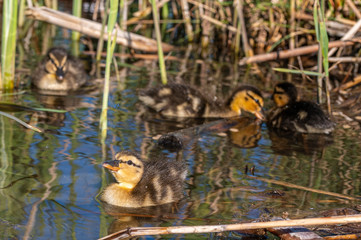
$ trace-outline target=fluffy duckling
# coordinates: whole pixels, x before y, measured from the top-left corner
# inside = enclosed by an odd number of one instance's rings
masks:
[[[183,196],[183,191],[184,181],[186,177],[187,171],[185,163],[180,161],[170,161],[163,159],[159,159],[144,161],[135,153],[128,151],[123,151],[116,154],[115,160],[104,162],[103,166],[111,171],[117,182],[106,187],[101,196],[102,201],[115,206],[133,208],[146,207],[165,204],[180,200]]]
[[[296,87],[292,83],[284,82],[285,83],[280,83],[275,86],[272,98],[275,103],[276,107],[272,110],[268,116],[268,123],[271,127],[287,131],[306,133],[321,133],[330,134],[334,129],[334,125],[335,125],[317,104],[309,101],[299,101]]]
[[[39,63],[34,72],[32,76],[32,85],[36,87],[37,89],[47,91],[73,91],[78,90],[81,86],[85,84],[87,80],[87,75],[84,69],[82,62],[78,59],[68,54],[68,53],[64,48],[58,47],[54,47],[49,50],[43,60]]]
[[[156,88],[152,88],[141,91],[139,98],[143,103],[143,104],[159,113],[163,116],[170,117],[185,117],[196,118],[200,117],[207,118],[232,117],[240,115],[242,110],[252,113],[258,118],[264,120],[263,106],[264,102],[261,92],[256,88],[252,86],[242,86],[236,89],[226,102],[222,103],[210,101],[197,90],[189,86],[173,83]]]

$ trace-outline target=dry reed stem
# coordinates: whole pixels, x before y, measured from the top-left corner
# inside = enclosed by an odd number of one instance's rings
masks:
[[[26,15],[37,20],[43,21],[63,27],[69,29],[74,30],[92,37],[99,38],[101,35],[101,24],[87,19],[79,18],[72,16],[72,15],[57,11],[44,7],[38,8],[28,8],[26,11]],[[117,30],[117,43],[128,47],[149,52],[157,52],[157,44],[155,40],[148,38],[132,33],[124,31]],[[163,51],[167,52],[171,51],[174,47],[168,44],[162,43]],[[107,34],[103,34],[106,41],[107,39]],[[103,30],[107,33],[107,27]]]
[[[329,240],[338,240],[353,239],[360,239],[361,237],[361,233],[356,233],[358,234],[350,234],[344,235],[332,236],[328,236],[324,237],[324,239]]]
[[[361,215],[351,215],[349,216],[340,216],[330,217],[312,218],[291,220],[287,220],[264,222],[241,223],[239,224],[215,225],[195,226],[184,226],[162,227],[137,227],[125,229],[99,239],[100,240],[116,239],[127,238],[137,236],[153,235],[176,234],[190,234],[218,232],[233,231],[270,228],[283,227],[308,226],[327,225],[342,224],[357,223],[361,222]]]
[[[345,90],[354,86],[361,83],[361,75],[357,75],[359,76],[354,77],[353,81],[346,82],[346,83],[342,85],[338,88],[335,89],[335,91],[338,90],[336,91],[341,90]]]
[[[236,0],[235,3],[234,2],[238,14],[239,20],[241,25],[242,37],[243,50],[245,54],[245,56],[249,57],[250,56],[254,56],[253,51],[250,47],[248,41],[247,32],[244,17],[243,11],[243,7],[244,3],[243,0]]]
[[[202,7],[205,10],[207,10],[213,13],[218,13],[216,12],[218,11],[213,8],[207,5],[203,4],[200,2],[195,1],[191,0],[188,0],[186,1],[198,7]]]
[[[355,5],[353,1],[351,0],[345,0],[345,3],[350,7],[357,17],[359,19],[361,19],[361,14],[357,7]]]
[[[188,40],[189,42],[193,42],[194,38],[193,28],[191,22],[191,18],[189,12],[189,8],[187,0],[181,0],[181,4],[183,16],[185,23],[186,33],[188,37]]]
[[[284,50],[282,51],[263,54],[255,55],[256,56],[246,57],[244,58],[239,61],[239,65],[243,65],[253,63],[262,62],[280,59],[285,59],[291,57],[309,54],[312,53],[317,52],[319,47],[318,44],[297,48],[292,51],[288,50]],[[353,38],[355,39],[351,39],[348,41],[340,41],[342,40],[337,41],[329,42],[329,48],[341,47],[354,45],[357,42],[361,42],[361,38]]]
[[[361,27],[361,19],[344,35],[345,36],[341,38],[341,41],[349,40],[354,37],[354,35],[358,32]],[[333,55],[337,50],[337,48],[333,49],[331,49],[328,54],[329,57]]]
[[[291,0],[290,3],[290,23],[290,34],[291,36],[289,40],[289,48],[291,51],[294,50],[296,44],[295,42],[295,38],[292,34],[295,32],[296,28],[295,14],[296,2],[295,0]],[[292,57],[289,60],[289,65],[292,66],[294,65],[295,59],[296,58]],[[292,79],[292,74],[288,74],[287,76],[287,80],[290,82]]]
[[[114,53],[113,55],[117,57],[133,59],[137,59],[152,60],[157,60],[159,59],[158,55],[154,54],[141,54],[133,53],[135,54],[119,53]],[[174,56],[165,56],[165,60],[174,61],[182,61],[185,60]],[[83,51],[82,54],[93,56],[97,55],[96,54],[96,52],[92,51]],[[103,52],[102,51],[101,56],[106,57],[106,52]]]
[[[148,7],[143,10],[138,11],[133,13],[133,16],[138,17],[144,17],[149,15],[152,11],[152,7],[150,6]],[[161,0],[163,1],[159,1],[156,5],[157,9],[161,8],[162,6],[168,2],[170,1],[168,0]]]
[[[204,20],[209,21],[209,22],[214,24],[222,28],[222,29],[226,29],[233,32],[237,32],[237,28],[236,28],[232,26],[230,26],[219,21],[206,15],[202,14],[199,16]]]
[[[152,11],[152,10],[151,6],[143,10],[133,13],[133,15],[134,17],[128,20],[127,20],[126,24],[129,25],[137,23],[143,18],[149,15]],[[164,4],[168,3],[171,0],[163,0],[157,3],[157,9],[161,8]]]
[[[361,58],[357,57],[330,57],[329,60],[329,62],[347,63],[348,62],[356,63],[361,62]]]
[[[249,178],[258,180],[273,184],[274,184],[291,188],[299,189],[302,190],[316,193],[331,196],[336,197],[353,201],[360,201],[361,199],[341,194],[330,192],[326,191],[298,185],[289,183],[282,181],[277,180],[269,179],[253,176],[246,176]]]

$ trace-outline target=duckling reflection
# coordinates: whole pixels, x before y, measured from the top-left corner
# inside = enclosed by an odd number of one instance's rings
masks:
[[[258,120],[254,121],[255,120],[247,117],[243,117],[238,119],[239,123],[231,128],[228,132],[228,135],[232,143],[242,148],[252,148],[257,147],[258,142],[261,138],[261,126],[262,122]]]
[[[56,47],[49,49],[46,55],[43,59],[38,65],[34,71],[32,75],[32,84],[39,92],[43,94],[58,95],[66,95],[70,91],[76,91],[87,82],[87,75],[84,69],[82,62],[78,59],[68,54],[68,52],[63,48],[59,47]]]
[[[187,173],[186,164],[182,161],[172,161],[165,159],[154,159],[144,160],[136,153],[128,151],[123,151],[116,154],[115,160],[104,162],[102,166],[110,170],[116,181],[105,188],[101,195],[100,199],[108,204],[121,207],[134,208],[146,207],[160,205],[178,201],[183,197],[184,183]]]
[[[120,207],[104,203],[103,204],[106,213],[114,217],[114,219],[109,226],[108,231],[108,235],[128,228],[135,227],[139,227],[147,225],[156,226],[160,226],[165,220],[169,221],[169,219],[179,219],[179,212],[186,206],[186,201],[183,199],[175,203],[171,203],[155,206],[136,208],[132,208]]]
[[[261,92],[256,88],[252,86],[242,86],[236,89],[226,102],[222,103],[208,100],[201,92],[196,89],[186,85],[173,83],[158,87],[147,89],[140,91],[139,98],[142,103],[165,117],[199,118],[218,118],[239,116],[243,110],[255,115],[258,118],[264,120],[265,118],[263,111],[263,98]]]
[[[321,153],[325,148],[333,143],[333,138],[331,135],[319,134],[309,134],[295,133],[278,129],[269,128],[269,136],[272,143],[271,147],[275,153],[288,156],[295,152],[302,153],[308,155],[312,155],[316,153]]]
[[[73,95],[63,96],[49,95],[37,94],[36,96],[37,100],[41,103],[44,108],[56,109],[70,111],[75,109],[81,106],[82,105],[81,98],[77,96]],[[64,121],[66,117],[65,113],[49,112],[40,112],[38,113],[39,121],[40,121],[52,126],[60,127],[64,125]]]

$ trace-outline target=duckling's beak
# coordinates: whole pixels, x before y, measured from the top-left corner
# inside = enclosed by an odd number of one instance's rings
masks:
[[[63,81],[65,74],[63,70],[63,68],[57,68],[56,72],[55,75],[56,73],[56,78],[59,82]]]
[[[267,120],[266,119],[265,115],[266,115],[264,110],[265,109],[261,108],[261,111],[257,112],[254,113],[257,118],[263,121]]]
[[[109,160],[111,161],[107,161],[102,164],[103,167],[108,169],[112,171],[118,171],[120,169],[119,166],[119,161],[115,160]]]

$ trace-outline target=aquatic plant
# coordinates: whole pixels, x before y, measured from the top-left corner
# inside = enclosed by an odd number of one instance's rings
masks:
[[[17,25],[17,21],[18,1],[4,0],[3,3],[3,11],[2,32],[1,55],[1,81],[0,88],[5,89],[13,89],[14,87],[15,65],[16,41]]]
[[[110,10],[108,18],[107,33],[108,37],[107,46],[106,67],[105,74],[105,78],[103,94],[102,110],[100,119],[101,137],[103,141],[104,141],[106,137],[107,125],[107,117],[108,101],[109,95],[110,73],[110,68],[116,43],[116,31],[114,32],[114,28],[117,18],[118,9],[118,5],[119,1],[117,0],[111,0],[110,3]],[[112,40],[112,34],[114,33],[114,36]]]

